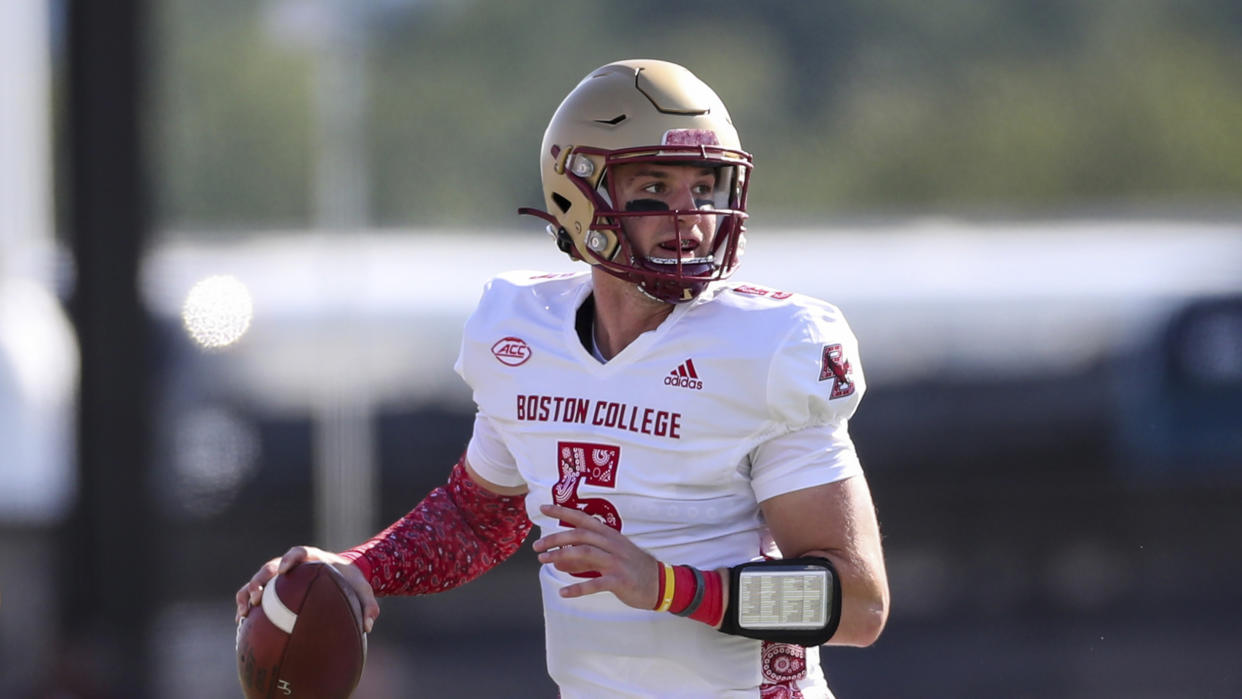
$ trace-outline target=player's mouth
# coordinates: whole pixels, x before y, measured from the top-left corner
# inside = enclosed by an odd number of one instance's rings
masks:
[[[693,236],[683,236],[679,239],[675,237],[661,242],[657,244],[649,257],[654,260],[659,260],[693,259],[702,242]]]

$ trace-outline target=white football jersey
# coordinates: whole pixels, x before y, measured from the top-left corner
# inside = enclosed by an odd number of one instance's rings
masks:
[[[545,536],[564,528],[538,511],[545,502],[575,507],[599,518],[662,561],[710,569],[779,554],[764,525],[758,503],[776,495],[844,479],[862,472],[846,425],[865,389],[854,336],[835,306],[800,295],[736,283],[715,284],[695,301],[678,305],[657,329],[645,333],[605,364],[581,343],[575,324],[577,310],[592,290],[589,272],[562,275],[516,272],[493,278],[467,324],[456,369],[472,388],[479,412],[466,458],[481,477],[500,485],[527,485],[526,510]],[[806,697],[830,695],[819,665],[818,651],[723,634],[694,620],[626,606],[609,593],[562,600],[557,589],[578,580],[547,565],[541,568],[549,672],[565,697],[659,696],[664,697],[756,697],[763,682],[794,682]]]

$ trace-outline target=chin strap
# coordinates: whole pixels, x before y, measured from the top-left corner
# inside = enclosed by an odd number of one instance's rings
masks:
[[[663,267],[677,266],[677,262],[659,263],[646,259],[639,259],[634,256],[627,241],[622,237],[618,254],[630,254],[632,268],[637,272],[630,273],[609,268],[607,261],[597,256],[606,272],[635,284],[643,294],[657,301],[674,304],[691,301],[699,296],[708,286],[709,281],[679,281],[675,279],[655,277],[641,273],[645,271],[655,275],[668,273]],[[520,207],[517,214],[534,216],[547,222],[546,230],[554,239],[558,248],[576,262],[584,259],[578,252],[570,235],[554,216],[547,212],[531,207]],[[702,276],[715,270],[715,260],[711,258],[699,258],[707,261],[682,262],[683,275]],[[627,211],[668,210],[661,202],[653,202],[656,206],[647,205],[648,200],[636,200],[627,205]]]

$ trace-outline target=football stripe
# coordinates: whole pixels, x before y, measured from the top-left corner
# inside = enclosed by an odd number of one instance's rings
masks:
[[[261,605],[265,615],[272,624],[286,633],[292,633],[298,617],[280,599],[276,591],[276,580],[272,579],[264,588]]]

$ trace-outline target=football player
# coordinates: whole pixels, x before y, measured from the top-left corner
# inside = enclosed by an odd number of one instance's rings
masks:
[[[331,561],[348,576],[365,602],[368,626],[380,612],[374,596],[431,593],[461,585],[514,553],[534,524],[545,612],[548,671],[564,697],[657,696],[831,696],[817,653],[819,644],[869,646],[885,626],[890,597],[874,505],[846,425],[866,389],[855,338],[837,307],[804,295],[729,281],[741,254],[752,165],[725,107],[713,90],[680,65],[651,60],[628,60],[605,65],[581,80],[552,116],[539,152],[546,210],[523,209],[544,220],[560,251],[588,265],[580,274],[505,273],[490,281],[466,327],[456,370],[473,389],[477,410],[472,437],[446,483],[378,536],[341,555],[303,546],[267,563],[237,592],[238,616],[259,601],[262,587],[273,575],[308,559]]]

